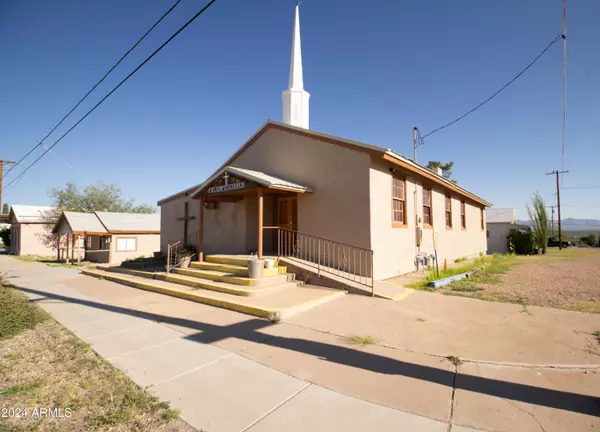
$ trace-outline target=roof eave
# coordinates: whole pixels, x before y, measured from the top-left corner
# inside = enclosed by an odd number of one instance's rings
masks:
[[[472,193],[428,169],[416,163],[405,158],[389,149],[384,153],[382,155],[382,159],[393,163],[416,174],[434,181],[436,183],[453,191],[486,207],[491,207],[492,204]]]

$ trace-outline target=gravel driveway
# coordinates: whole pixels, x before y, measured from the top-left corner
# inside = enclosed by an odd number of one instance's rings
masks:
[[[533,262],[517,266],[500,276],[503,281],[499,284],[476,284],[485,290],[480,294],[491,297],[502,297],[514,300],[521,300],[530,305],[572,309],[586,311],[600,311],[600,250],[572,250],[568,252],[570,256],[567,261],[557,261],[550,256],[546,262],[545,257],[534,258]]]

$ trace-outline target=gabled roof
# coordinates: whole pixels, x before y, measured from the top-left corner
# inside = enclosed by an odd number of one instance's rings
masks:
[[[76,233],[106,233],[107,231],[98,218],[95,213],[88,213],[64,211],[53,229],[53,233],[57,232],[60,225],[63,221],[67,223],[71,229],[71,232]]]
[[[490,208],[486,210],[486,223],[517,223],[516,208]]]
[[[307,192],[312,192],[312,188],[308,187],[257,171],[230,166],[226,166],[214,174],[189,195],[192,197],[196,196],[210,185],[213,181],[227,172],[246,180],[254,182],[264,187],[302,193]]]
[[[109,233],[160,233],[160,214],[148,214],[126,213],[104,212],[95,212],[100,221]]]
[[[52,207],[46,206],[15,205],[12,205],[10,213],[12,219],[19,223],[47,223],[52,222],[51,217]]]
[[[490,208],[491,204],[483,199],[421,165],[399,154],[388,148],[381,147],[351,140],[285,124],[271,120],[269,120],[253,135],[222,165],[209,177],[212,178],[218,172],[224,168],[231,165],[235,160],[239,156],[269,129],[277,129],[315,139],[324,142],[348,148],[354,150],[368,153],[372,156],[386,161],[400,167],[469,199],[470,199],[483,206]],[[159,201],[158,204],[160,206],[172,200],[183,196],[187,196],[194,192],[207,182],[202,183],[165,198]]]
[[[103,212],[88,213],[64,211],[59,218],[53,229],[53,233],[58,232],[59,225],[64,222],[68,223],[72,233],[89,234],[122,234],[160,233],[160,214],[146,214]]]

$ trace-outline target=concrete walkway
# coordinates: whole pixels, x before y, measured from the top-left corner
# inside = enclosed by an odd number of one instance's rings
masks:
[[[473,362],[455,366],[441,356],[399,349],[401,339],[394,339],[396,347],[383,343],[362,348],[348,343],[340,335],[361,334],[402,334],[404,323],[387,321],[385,308],[419,300],[419,293],[400,303],[348,295],[349,301],[300,314],[289,322],[274,324],[265,320],[82,276],[73,270],[17,261],[7,256],[0,256],[0,274],[10,269],[7,280],[27,293],[59,321],[89,343],[101,355],[125,371],[141,386],[149,386],[161,398],[181,410],[183,419],[196,428],[208,431],[291,431],[437,430],[441,431],[498,430],[591,430],[599,427],[600,375],[593,366],[583,369],[518,368]],[[354,300],[365,302],[362,309],[350,302]],[[395,326],[397,330],[390,332],[388,326]],[[346,327],[336,329],[335,323]]]

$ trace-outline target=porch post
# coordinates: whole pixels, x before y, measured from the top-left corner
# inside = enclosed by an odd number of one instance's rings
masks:
[[[201,197],[199,201],[200,208],[199,213],[199,218],[198,241],[197,250],[198,254],[198,261],[203,262],[203,233],[204,211],[204,199]]]
[[[263,259],[263,200],[263,189],[259,187],[258,192],[258,247],[257,251],[258,259]]]
[[[71,239],[72,244],[71,253],[71,261],[74,262],[75,260],[75,251],[76,239],[75,234],[72,234]]]
[[[59,232],[57,235],[58,242],[57,240],[57,261],[60,261],[60,247],[61,235]]]
[[[66,247],[65,251],[66,259],[66,264],[69,264],[69,235],[67,232],[66,237]]]
[[[78,253],[77,256],[78,266],[81,266],[81,243],[80,245],[81,239],[81,235],[79,234],[78,233],[77,240]]]

